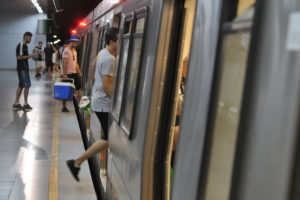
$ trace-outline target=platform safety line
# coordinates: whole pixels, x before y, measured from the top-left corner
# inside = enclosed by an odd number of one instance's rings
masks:
[[[58,160],[59,152],[59,113],[58,102],[55,102],[54,120],[53,129],[52,149],[51,158],[50,174],[49,181],[49,200],[58,200],[58,183],[59,163],[59,158]]]

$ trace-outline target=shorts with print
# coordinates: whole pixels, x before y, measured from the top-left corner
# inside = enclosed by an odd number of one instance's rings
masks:
[[[18,71],[19,85],[20,89],[21,88],[31,87],[31,83],[29,73],[29,71]]]

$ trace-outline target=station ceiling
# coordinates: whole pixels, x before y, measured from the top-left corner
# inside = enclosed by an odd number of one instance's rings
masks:
[[[49,0],[51,1],[55,1],[56,7],[54,10],[50,11],[51,12],[50,16],[51,18],[55,18],[57,31],[62,36],[62,40],[68,38],[70,34],[70,30],[78,25],[79,21],[81,20],[97,6],[102,0]]]
[[[45,14],[47,14],[49,19],[54,19],[55,23],[56,34],[60,35],[62,40],[66,40],[69,37],[71,29],[76,27],[79,21],[81,20],[97,6],[102,0],[37,0],[42,9]],[[9,14],[14,13],[20,13],[37,14],[38,12],[34,6],[31,0],[0,0],[0,8],[2,14],[7,13]]]
[[[24,13],[33,14],[37,13],[37,10],[32,3],[31,0],[0,0],[0,5],[1,13]],[[38,2],[42,8],[45,13],[47,9],[48,0],[38,0]]]

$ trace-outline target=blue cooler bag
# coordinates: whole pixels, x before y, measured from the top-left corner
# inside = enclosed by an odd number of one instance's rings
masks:
[[[74,92],[75,92],[75,88],[74,81],[73,79],[67,79],[67,81],[71,81],[71,83],[69,82],[62,82],[62,79],[57,79],[59,80],[55,82],[54,87],[54,99],[71,100],[72,100]]]

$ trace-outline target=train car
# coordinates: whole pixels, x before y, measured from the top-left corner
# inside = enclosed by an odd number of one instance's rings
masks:
[[[94,157],[91,167],[95,188],[98,199],[142,200],[197,199],[211,200],[244,199],[275,200],[300,197],[296,189],[299,177],[291,178],[291,174],[297,174],[298,156],[296,156],[298,144],[292,141],[297,140],[297,121],[299,114],[299,47],[288,37],[293,37],[297,33],[296,22],[300,5],[296,0],[286,0],[284,5],[278,0],[192,0],[142,0],[103,0],[84,20],[87,26],[77,28],[80,38],[79,62],[83,75],[84,95],[91,95],[97,53],[105,47],[104,32],[110,27],[120,27],[118,51],[116,57],[116,69],[114,79],[114,92],[110,117],[109,138],[109,150]],[[87,130],[88,146],[100,138],[101,127],[95,115],[86,116],[82,113]]]

